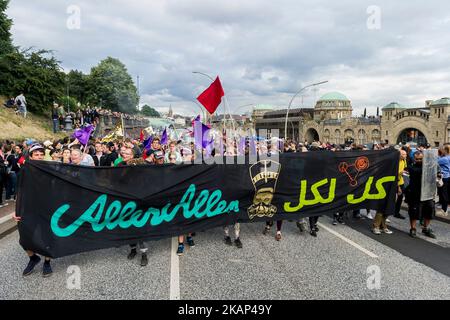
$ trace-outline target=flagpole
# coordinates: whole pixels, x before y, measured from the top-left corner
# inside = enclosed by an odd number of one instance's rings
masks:
[[[121,120],[122,130],[123,136],[123,140],[125,140],[125,127],[124,125],[123,114],[121,114]]]
[[[194,74],[199,74],[204,76],[208,78],[213,82],[215,81],[211,76],[205,73],[200,72],[196,71],[191,72]],[[226,103],[227,105],[228,103],[228,101],[226,93],[224,93],[224,98],[225,102],[223,103],[224,105],[224,121],[225,119],[225,115],[227,111]],[[234,135],[236,131],[234,123],[234,120],[231,115],[230,110],[228,107],[228,113],[230,117],[230,119],[232,123],[234,133]]]

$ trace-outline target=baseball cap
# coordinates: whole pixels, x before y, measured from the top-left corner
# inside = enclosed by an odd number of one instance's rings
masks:
[[[154,154],[155,159],[160,159],[164,158],[164,153],[161,151],[155,151]]]
[[[45,150],[43,146],[39,144],[35,144],[31,146],[29,150],[30,155],[31,154],[36,151],[40,150],[40,151],[44,152]]]

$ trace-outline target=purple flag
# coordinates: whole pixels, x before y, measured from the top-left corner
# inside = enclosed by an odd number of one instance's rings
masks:
[[[87,145],[87,144],[92,133],[94,129],[94,127],[93,125],[89,125],[85,127],[80,129],[75,130],[73,137],[77,139],[83,145]]]
[[[212,138],[209,142],[208,139],[208,135],[210,128],[199,121],[194,122],[194,141],[196,148],[201,149],[205,148],[213,142]]]
[[[153,142],[153,136],[151,136],[143,142],[144,146],[145,151],[146,150],[150,150],[152,142]]]
[[[205,148],[206,156],[208,158],[212,156],[212,152],[214,148],[214,142],[213,140],[211,141],[207,144]]]
[[[161,145],[167,145],[168,141],[167,129],[166,127],[162,135],[161,141]]]

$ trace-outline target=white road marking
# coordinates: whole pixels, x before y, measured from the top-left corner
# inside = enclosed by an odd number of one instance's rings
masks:
[[[13,216],[13,213],[10,214],[4,217],[0,218],[0,224],[1,224],[8,221],[9,220],[11,220]]]
[[[378,256],[370,251],[364,248],[358,244],[342,235],[339,233],[331,229],[320,223],[318,223],[319,226],[337,237],[351,245],[369,256],[373,258],[378,258]]]
[[[178,238],[173,236],[172,241],[171,250],[171,254],[170,287],[170,300],[180,300],[180,284],[179,279],[180,281],[179,270],[179,258],[177,254],[176,255],[176,251],[178,247]]]

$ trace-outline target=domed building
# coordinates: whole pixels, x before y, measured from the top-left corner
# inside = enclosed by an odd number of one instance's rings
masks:
[[[430,100],[425,102],[425,107],[407,107],[395,102],[389,104],[382,108],[382,120],[381,124],[382,130],[382,141],[386,140],[390,143],[414,143],[421,144],[428,143],[432,146],[438,147],[450,141],[450,124],[449,120],[450,114],[450,98],[446,97],[434,101]]]
[[[352,109],[351,102],[346,96],[341,93],[337,92],[332,92],[324,95],[318,100],[314,109],[314,120],[319,121],[334,119],[348,118],[352,116]]]
[[[424,107],[408,107],[396,102],[392,102],[381,108],[382,116],[352,117],[353,108],[350,99],[345,95],[339,92],[331,92],[322,96],[316,103],[315,108],[294,108],[289,111],[288,123],[286,129],[286,117],[287,109],[258,113],[259,118],[255,120],[255,128],[261,130],[267,130],[267,135],[291,139],[302,142],[311,142],[316,141],[327,142],[335,144],[352,143],[362,144],[386,142],[390,144],[406,143],[429,144],[436,147],[450,142],[450,98],[446,97],[436,100],[427,100]]]
[[[308,142],[319,141],[337,144],[350,143],[354,143],[364,144],[372,142],[380,142],[381,136],[380,121],[380,117],[358,118],[352,118],[353,107],[349,98],[340,92],[331,92],[322,96],[316,103],[315,108],[297,108],[291,109],[289,113],[287,131],[285,126],[286,122],[286,109],[265,113],[262,119],[256,120],[256,129],[263,129],[267,130],[269,136],[277,136],[284,138],[287,132],[287,137],[302,142],[306,141]]]

